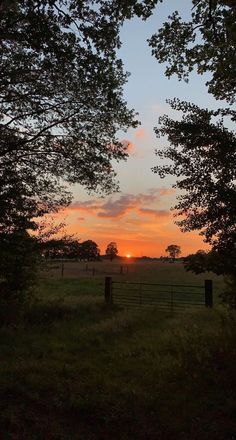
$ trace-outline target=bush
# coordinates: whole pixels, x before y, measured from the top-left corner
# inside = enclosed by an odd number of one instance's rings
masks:
[[[10,322],[15,321],[26,304],[28,304],[32,295],[32,289],[36,281],[36,266],[39,260],[38,256],[36,239],[32,237],[25,231],[17,231],[10,233],[0,233],[0,310],[0,323]]]
[[[232,275],[225,278],[226,286],[225,290],[220,294],[222,301],[225,304],[231,309],[236,309],[236,275]]]

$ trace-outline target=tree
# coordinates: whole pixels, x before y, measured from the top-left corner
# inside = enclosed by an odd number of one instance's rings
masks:
[[[0,76],[0,129],[1,133],[0,154],[0,168],[9,169],[17,162],[19,170],[24,170],[24,175],[32,173],[38,177],[46,176],[47,180],[54,178],[54,186],[62,179],[72,183],[79,182],[90,190],[101,190],[109,192],[117,187],[114,181],[115,174],[111,164],[112,159],[120,160],[127,158],[127,148],[116,139],[116,130],[138,125],[133,110],[128,110],[122,95],[122,88],[127,79],[127,74],[123,72],[122,62],[116,56],[117,49],[120,45],[119,36],[119,29],[125,19],[130,18],[135,14],[143,18],[148,17],[151,13],[154,1],[131,1],[127,2],[98,0],[95,7],[91,1],[76,2],[72,0],[57,0],[46,0],[42,2],[35,0],[6,0],[1,3],[0,16],[1,63],[2,69]]]
[[[41,251],[41,238],[36,232],[40,232],[36,219],[54,210],[67,203],[67,198],[66,193],[56,194],[52,185],[43,178],[36,179],[36,176],[26,174],[22,179],[22,170],[17,170],[17,164],[11,169],[0,169],[0,276],[0,306],[1,310],[6,311],[6,307],[10,311],[23,306],[28,300],[36,280],[37,268],[39,264]]]
[[[110,242],[107,246],[106,250],[106,254],[110,259],[111,262],[118,254],[117,244],[114,242]]]
[[[236,231],[236,202],[235,169],[236,154],[235,133],[224,126],[225,120],[233,126],[236,120],[236,112],[230,107],[213,111],[198,108],[196,105],[174,100],[170,102],[172,108],[183,112],[183,117],[181,121],[174,121],[167,116],[160,119],[162,127],[155,130],[158,135],[166,135],[171,145],[162,151],[157,151],[157,155],[162,159],[172,160],[172,165],[154,167],[153,171],[158,173],[162,177],[168,174],[178,177],[175,187],[183,191],[175,208],[182,218],[178,223],[183,231],[199,230],[204,237],[206,242],[210,244],[214,253],[222,262],[214,267],[217,273],[221,267],[221,273],[234,274],[236,265],[236,251],[235,247]],[[209,73],[213,76],[207,84],[209,92],[213,94],[216,99],[225,99],[231,105],[235,102],[236,82],[236,6],[234,0],[192,0],[191,18],[189,22],[182,22],[178,12],[174,12],[160,30],[151,38],[149,42],[158,61],[167,63],[166,75],[169,77],[174,74],[187,81],[189,73],[196,67],[198,74]]]
[[[235,0],[192,0],[192,7],[190,13],[191,17],[189,21],[183,21],[178,11],[174,12],[157,32],[150,38],[149,43],[152,48],[152,53],[160,63],[167,63],[166,74],[169,77],[175,74],[181,79],[188,81],[189,73],[196,67],[199,74],[209,73],[212,77],[207,83],[209,92],[213,94],[217,99],[225,99],[231,103],[235,102],[236,82],[236,57],[235,53],[236,41],[236,7]]]
[[[234,132],[224,127],[223,122],[224,112],[203,110],[192,104],[185,103],[175,100],[170,103],[173,109],[179,110],[184,113],[182,120],[176,122],[167,116],[161,118],[162,127],[156,130],[157,135],[166,135],[170,145],[157,152],[160,158],[168,160],[168,165],[159,165],[153,168],[154,172],[158,172],[161,178],[168,174],[178,177],[175,186],[183,192],[178,198],[178,203],[174,208],[181,217],[177,223],[183,231],[199,230],[205,241],[211,245],[213,250],[218,251],[220,255],[225,255],[229,262],[231,254],[232,267],[230,271],[234,272],[235,268],[236,207],[236,137]],[[219,114],[222,119],[215,123],[213,121]]]
[[[117,188],[114,171],[111,164],[112,159],[120,160],[127,158],[127,149],[116,137],[117,130],[137,125],[134,112],[128,109],[122,95],[127,76],[124,72],[121,60],[117,59],[116,52],[120,45],[119,36],[119,29],[125,19],[130,18],[135,14],[145,19],[151,14],[155,1],[139,1],[98,0],[95,4],[89,0],[76,1],[72,0],[45,0],[41,2],[37,0],[2,0],[0,7],[0,40],[1,44],[0,57],[1,62],[0,85],[0,185],[0,250],[8,260],[8,264],[0,267],[0,277],[10,283],[11,276],[9,269],[14,260],[18,266],[22,261],[21,270],[25,267],[20,250],[18,263],[14,258],[18,248],[11,245],[6,253],[6,243],[17,243],[19,237],[30,245],[31,239],[27,232],[38,229],[34,219],[68,204],[70,200],[70,196],[63,186],[65,182],[72,183],[79,182],[89,190],[109,192]]]
[[[76,259],[80,258],[81,252],[81,245],[79,241],[72,236],[64,236],[60,238],[50,238],[41,242],[41,252],[43,256],[47,259],[56,259],[61,258],[72,259]]]
[[[36,281],[36,272],[35,268],[38,262],[38,245],[37,240],[26,231],[21,229],[18,230],[11,233],[0,232],[0,276],[1,280],[0,287],[0,322],[16,319],[15,312],[18,314],[24,305],[29,302],[29,299],[32,293],[32,287]]]
[[[27,175],[23,182],[21,178],[21,174],[17,169],[17,163],[14,168],[10,170],[0,170],[0,272],[0,308],[3,314],[0,319],[7,318],[7,314],[12,315],[12,310],[18,310],[29,298],[33,286],[36,280],[36,268],[38,264],[40,255],[38,241],[35,235],[30,235],[31,232],[35,233],[37,227],[36,218],[51,210],[51,204],[50,195],[45,195],[43,183],[41,187],[37,198],[31,186],[32,179],[29,184]],[[56,200],[54,200],[52,205],[56,206]],[[39,196],[41,196],[41,200],[39,204]]]
[[[80,259],[90,261],[95,261],[99,259],[100,257],[100,251],[97,244],[94,241],[90,240],[86,240],[80,244]]]
[[[165,252],[169,253],[170,258],[172,258],[174,262],[174,260],[181,254],[181,251],[180,246],[173,244],[170,245],[166,248]]]
[[[207,252],[200,250],[193,254],[186,256],[183,261],[184,266],[187,271],[191,271],[198,274],[211,271],[219,275],[228,275],[225,278],[226,285],[219,295],[223,303],[227,304],[231,308],[236,309],[236,278],[235,274],[236,264],[236,258],[235,247],[234,252],[230,253],[225,251],[223,253],[219,250],[216,251],[214,250]]]

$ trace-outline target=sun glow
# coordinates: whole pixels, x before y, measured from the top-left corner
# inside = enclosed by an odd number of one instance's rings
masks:
[[[131,255],[130,254],[126,254],[126,258],[131,258]]]

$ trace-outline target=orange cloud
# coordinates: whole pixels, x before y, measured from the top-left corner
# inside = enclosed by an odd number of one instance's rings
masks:
[[[166,217],[170,216],[170,210],[157,210],[145,208],[140,208],[139,211],[142,215],[143,214],[156,217]]]
[[[137,129],[135,133],[135,137],[139,139],[142,139],[147,137],[147,134],[144,128],[140,128],[138,129]]]
[[[75,201],[62,213],[79,212],[83,212],[89,215],[96,216],[100,218],[115,218],[113,219],[124,217],[129,211],[137,211],[142,214],[156,215],[163,216],[165,211],[162,208],[157,210],[151,207],[154,204],[160,204],[162,199],[166,196],[172,195],[176,190],[169,188],[150,188],[146,193],[132,194],[123,194],[118,197],[110,197],[104,200],[104,198],[93,199],[84,201]]]
[[[122,140],[121,142],[124,148],[127,152],[128,153],[131,155],[135,153],[135,147],[134,143],[133,143],[126,139]]]

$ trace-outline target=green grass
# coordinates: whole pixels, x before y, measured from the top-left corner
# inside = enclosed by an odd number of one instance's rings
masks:
[[[26,314],[24,321],[16,327],[0,328],[1,359],[0,368],[0,431],[4,440],[104,440],[108,439],[187,440],[232,440],[236,432],[236,380],[235,376],[236,356],[236,316],[220,308],[191,313],[170,315],[156,311],[125,311],[115,307],[107,307],[103,300],[103,280],[99,278],[89,279],[43,279],[37,293],[37,301]]]
[[[182,263],[178,262],[174,264],[166,263],[162,263],[158,261],[145,262],[141,261],[130,261],[126,259],[120,261],[116,260],[111,261],[91,262],[87,263],[89,269],[95,269],[95,276],[93,276],[92,271],[85,272],[86,263],[82,262],[64,262],[64,279],[61,278],[61,268],[60,264],[50,263],[48,269],[48,273],[52,281],[58,280],[65,282],[68,278],[70,284],[74,280],[74,285],[81,286],[81,288],[87,289],[88,283],[88,279],[90,279],[89,289],[94,292],[97,288],[101,294],[105,276],[111,276],[114,281],[154,283],[181,284],[187,284],[204,285],[204,279],[211,279],[213,283],[214,298],[218,303],[218,296],[224,286],[224,281],[223,277],[210,272],[196,275],[191,272],[186,272]],[[123,275],[120,274],[120,267],[123,266]],[[50,270],[50,267],[56,267],[56,269]],[[128,267],[128,274],[126,271]]]

